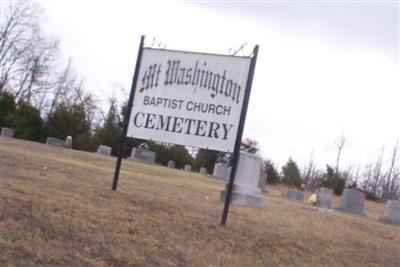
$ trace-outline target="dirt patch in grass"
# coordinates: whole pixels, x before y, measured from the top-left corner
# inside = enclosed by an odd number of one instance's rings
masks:
[[[1,181],[0,202],[0,266],[232,266],[400,266],[400,227],[380,223],[375,219],[383,213],[384,204],[366,202],[366,216],[362,217],[336,211],[326,214],[315,211],[305,202],[295,202],[281,197],[281,187],[271,187],[263,200],[263,207],[259,209],[231,206],[227,228],[219,225],[223,204],[219,200],[219,192],[225,187],[223,182],[197,174],[124,160],[118,190],[110,191],[115,163],[115,158],[7,138],[0,138],[0,174]]]

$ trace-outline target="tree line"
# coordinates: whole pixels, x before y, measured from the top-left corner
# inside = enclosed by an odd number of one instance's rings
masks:
[[[335,195],[341,195],[345,188],[352,188],[361,190],[365,193],[367,199],[383,201],[400,198],[400,161],[399,157],[400,147],[398,140],[386,154],[386,161],[385,158],[385,148],[384,146],[374,162],[369,162],[363,166],[360,164],[357,166],[352,165],[346,169],[339,168],[340,158],[344,145],[344,137],[342,137],[343,143],[338,147],[337,156],[337,161],[334,166],[329,164],[323,169],[317,167],[313,159],[313,154],[310,159],[307,165],[300,169],[295,161],[291,157],[280,171],[271,160],[264,160],[263,169],[267,174],[267,183],[272,184],[281,184],[300,189],[307,189],[312,191],[322,186],[333,189]]]
[[[95,95],[91,94],[85,87],[84,79],[74,72],[71,60],[63,67],[59,66],[60,59],[59,40],[45,35],[41,27],[43,11],[37,3],[27,1],[6,4],[2,11],[0,26],[0,126],[14,128],[16,138],[44,142],[49,136],[64,139],[70,135],[73,140],[73,148],[86,151],[96,151],[99,145],[111,146],[113,155],[117,154],[123,119],[126,114],[127,107],[126,103],[119,107],[116,98],[110,98],[108,112],[102,112]],[[271,160],[263,160],[263,170],[267,175],[267,183],[272,184],[281,184],[300,189],[314,190],[321,186],[332,188],[336,194],[341,194],[345,187],[354,187],[366,192],[368,198],[378,200],[399,198],[400,186],[399,145],[398,141],[390,151],[390,161],[386,165],[384,161],[385,148],[383,148],[376,161],[363,166],[352,167],[342,172],[340,166],[340,159],[345,143],[344,135],[335,142],[337,150],[336,164],[327,166],[324,170],[318,168],[311,157],[309,163],[301,170],[293,159],[289,158],[285,165],[279,170]],[[149,148],[156,153],[156,162],[165,166],[169,160],[175,160],[177,168],[182,168],[186,164],[192,165],[196,171],[205,166],[209,174],[213,172],[214,164],[226,156],[216,151],[201,149],[191,154],[184,146],[163,144],[148,142]],[[124,156],[129,156],[132,148],[139,145],[146,140],[128,139],[124,148]]]

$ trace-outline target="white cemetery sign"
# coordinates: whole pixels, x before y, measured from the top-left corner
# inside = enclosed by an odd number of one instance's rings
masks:
[[[134,100],[127,131],[127,136],[132,137],[170,143],[193,146],[227,152],[233,152],[235,144],[248,76],[251,58],[177,51],[143,48],[143,52],[135,92]]]

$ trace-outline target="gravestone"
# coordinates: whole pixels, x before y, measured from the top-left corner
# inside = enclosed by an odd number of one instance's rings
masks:
[[[201,167],[199,171],[200,174],[205,175],[207,174],[207,168],[203,167]]]
[[[331,209],[332,205],[333,190],[328,188],[327,188],[322,187],[318,189],[317,194],[317,201],[316,205],[318,208],[325,209]]]
[[[72,148],[72,138],[71,136],[67,136],[65,140],[64,146],[67,148]]]
[[[261,158],[251,154],[241,151],[239,157],[232,194],[231,199],[231,204],[236,204],[255,207],[260,207],[262,200],[261,195],[261,191],[258,187],[259,180],[260,176],[260,171],[262,162]],[[228,184],[226,184],[226,190],[221,191],[221,200],[225,201]]]
[[[13,138],[14,132],[14,130],[9,128],[3,127],[1,130],[1,136],[6,137]]]
[[[379,221],[392,224],[400,224],[400,200],[389,200],[385,208],[384,214],[380,219],[379,217]]]
[[[57,138],[49,137],[48,137],[46,141],[46,144],[55,146],[64,147],[65,141]]]
[[[265,172],[261,171],[260,172],[260,176],[258,184],[258,186],[262,192],[266,192],[267,191],[266,188],[267,174]]]
[[[100,145],[97,150],[97,153],[100,154],[107,155],[111,155],[112,149],[111,147],[104,145]]]
[[[186,171],[190,172],[192,168],[191,165],[186,164],[185,166],[184,164],[184,171]]]
[[[216,163],[214,167],[213,174],[214,177],[227,181],[229,181],[231,172],[231,166],[227,166],[220,163]]]
[[[286,192],[285,196],[290,199],[299,201],[303,201],[304,197],[305,196],[301,193],[297,191],[290,191]]]
[[[358,214],[362,214],[363,212],[365,199],[365,195],[363,192],[353,189],[344,189],[341,199],[341,203],[337,209],[344,211]]]
[[[149,150],[144,148],[132,148],[131,155],[130,159],[131,159],[144,163],[154,163],[156,155],[155,152]]]
[[[168,163],[167,167],[168,166],[170,168],[175,168],[176,163],[174,162],[176,161],[169,160]]]

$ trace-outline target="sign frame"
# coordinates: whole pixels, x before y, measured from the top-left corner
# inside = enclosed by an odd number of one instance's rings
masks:
[[[233,154],[244,97],[247,79],[251,62],[251,57],[211,54],[175,50],[157,49],[144,47],[141,64],[127,132],[127,137],[149,140],[164,143],[176,144],[214,150]]]
[[[246,85],[244,89],[244,94],[236,136],[234,147],[230,163],[232,167],[229,181],[227,191],[223,212],[221,220],[221,225],[225,226],[226,224],[233,188],[239,155],[241,142],[248,106],[257,58],[259,46],[255,45],[252,55],[253,56],[240,58],[250,58],[250,62],[249,71],[247,77]],[[117,190],[119,175],[122,162],[123,153],[125,141],[127,137],[127,133],[134,100],[135,93],[143,55],[145,35],[142,35],[140,41],[135,69],[132,81],[131,89],[126,113],[124,118],[121,138],[119,144],[118,156],[116,164],[112,186],[113,191]],[[229,56],[229,55],[195,52],[172,50],[167,50],[177,52],[192,53],[208,55]]]

